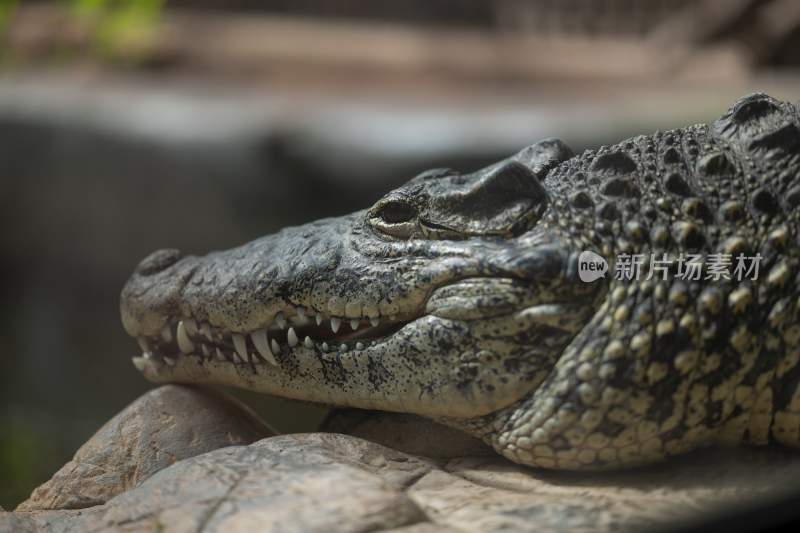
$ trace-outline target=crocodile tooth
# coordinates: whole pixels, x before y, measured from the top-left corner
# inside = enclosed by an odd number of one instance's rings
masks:
[[[197,325],[195,319],[187,319],[183,320],[186,331],[188,335],[193,337],[197,335],[198,331]]]
[[[328,342],[323,342],[322,345],[322,350],[326,352],[328,351],[329,347],[330,346],[326,343]]]
[[[246,361],[246,356],[244,357],[240,357],[238,353],[234,350],[231,354],[234,363],[241,363]]]
[[[316,324],[319,326],[322,322],[322,316],[320,313],[316,313],[315,318]]]
[[[163,359],[165,363],[169,366],[175,366],[176,362],[175,360],[169,357],[165,356],[164,355]]]
[[[271,347],[273,354],[280,354],[281,352],[279,344],[277,343],[275,339],[271,339]]]
[[[297,316],[302,320],[306,320],[307,318],[305,310],[303,308],[297,307],[296,310]]]
[[[277,367],[277,362],[274,357],[269,345],[267,333],[267,329],[262,329],[251,334],[251,339],[257,350],[260,355],[269,362]]]
[[[371,317],[369,320],[372,327],[376,327],[380,324],[380,320],[379,317]]]
[[[194,350],[194,346],[192,342],[187,334],[186,327],[184,321],[180,321],[177,326],[176,335],[179,348],[184,354],[189,354]]]
[[[278,366],[278,363],[274,356],[270,351],[269,356],[265,358],[274,366]]]
[[[357,350],[363,350],[364,348],[364,344],[360,342],[357,342],[355,346]]]
[[[224,354],[219,348],[215,348],[216,356],[219,361],[226,361],[227,359]]]
[[[285,318],[282,312],[279,312],[275,317],[275,321],[277,324],[281,329],[285,329],[287,325],[286,319]]]
[[[309,320],[308,316],[304,314],[301,316],[299,313],[290,317],[289,320],[290,325],[297,327],[301,327],[309,324]],[[300,311],[299,307],[297,311]]]
[[[146,339],[142,337],[137,337],[137,342],[143,354],[144,353],[149,352],[150,348],[148,343]]]
[[[204,356],[209,357],[210,355],[210,350],[207,344],[201,344],[201,350]]]
[[[312,339],[308,336],[306,336],[303,342],[306,347],[309,348],[313,348],[313,343]]]
[[[213,340],[211,329],[210,325],[205,322],[201,324],[200,329],[201,334],[208,340],[211,341]]]
[[[278,366],[278,363],[273,354],[271,351],[268,351],[264,357],[268,362],[274,366]]]
[[[248,359],[246,343],[245,337],[242,335],[235,332],[232,336],[233,343],[236,351],[243,361],[245,361]]]
[[[340,345],[340,351],[344,352],[347,351],[348,348],[346,344],[345,345],[344,343]]]
[[[340,327],[341,323],[341,319],[336,317],[331,317],[330,321],[331,329],[334,334],[337,333]]]
[[[132,358],[132,362],[135,367],[141,372],[146,368],[147,362],[145,358],[140,356],[136,356]]]
[[[351,320],[350,321],[350,326],[352,330],[357,330],[360,322],[359,319],[353,319]]]
[[[297,336],[293,328],[289,327],[287,335],[287,339],[289,346],[293,347],[297,345],[299,341]]]
[[[154,356],[152,352],[148,351],[143,353],[143,357],[148,360],[154,360]]]
[[[160,334],[161,334],[162,339],[167,343],[171,342],[173,338],[170,326],[169,325],[165,325],[162,329]]]

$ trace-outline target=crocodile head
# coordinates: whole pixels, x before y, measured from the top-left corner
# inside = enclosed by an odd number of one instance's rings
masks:
[[[285,397],[329,404],[415,413],[435,417],[474,417],[497,411],[530,393],[545,379],[566,346],[594,313],[605,283],[585,284],[575,276],[577,256],[589,243],[578,240],[559,223],[566,201],[555,197],[547,176],[551,169],[573,155],[560,140],[544,140],[499,163],[468,175],[445,169],[424,172],[363,211],[284,230],[233,249],[197,257],[170,250],[159,250],[142,261],[122,291],[121,312],[125,330],[138,340],[144,355],[134,358],[135,365],[152,381],[225,384]]]

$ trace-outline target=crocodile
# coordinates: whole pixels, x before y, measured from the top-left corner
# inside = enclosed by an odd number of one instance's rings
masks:
[[[443,168],[425,171],[364,210],[283,230],[229,250],[194,257],[169,248],[145,257],[122,290],[121,313],[125,331],[138,340],[143,355],[132,358],[136,367],[151,381],[227,385],[314,403],[417,414],[477,436],[511,461],[545,469],[582,470],[621,468],[653,462],[706,445],[800,445],[800,249],[798,243],[800,192],[800,120],[798,106],[758,93],[739,99],[715,122],[644,135],[576,155],[560,139],[548,138],[472,174]],[[746,260],[749,277],[733,276],[734,263]],[[641,258],[636,277],[623,268],[633,256]]]

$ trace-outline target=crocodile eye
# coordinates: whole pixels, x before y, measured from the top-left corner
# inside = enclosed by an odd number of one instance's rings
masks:
[[[381,206],[377,214],[384,223],[391,224],[397,224],[411,221],[416,217],[417,213],[415,207],[404,201],[391,201]]]
[[[402,239],[410,239],[418,230],[418,214],[417,209],[414,205],[403,199],[394,198],[386,200],[371,210],[368,216],[369,222],[373,228],[381,233]]]

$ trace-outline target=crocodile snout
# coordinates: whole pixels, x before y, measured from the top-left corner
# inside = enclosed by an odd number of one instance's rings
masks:
[[[152,253],[143,259],[136,267],[135,273],[141,276],[148,276],[160,272],[176,263],[183,255],[178,249],[161,249]]]
[[[181,291],[196,268],[198,258],[190,256],[184,257],[180,251],[175,249],[163,249],[152,253],[140,262],[122,290],[120,307],[123,324],[129,334],[137,337],[153,331],[158,332],[163,328],[165,320],[179,308]]]

